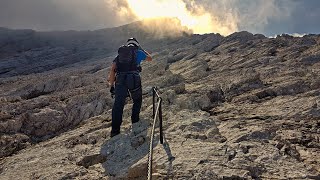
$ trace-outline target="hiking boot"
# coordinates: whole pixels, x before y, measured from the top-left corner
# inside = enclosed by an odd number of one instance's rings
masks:
[[[113,132],[111,131],[110,137],[112,138],[113,137],[119,134],[121,133],[119,131],[115,132]]]

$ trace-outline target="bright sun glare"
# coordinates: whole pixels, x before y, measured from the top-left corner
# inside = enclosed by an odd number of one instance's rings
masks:
[[[127,0],[129,6],[131,10],[138,18],[143,19],[162,17],[167,17],[178,18],[183,26],[187,26],[188,28],[193,30],[194,33],[200,34],[209,33],[213,32],[218,33],[225,35],[229,34],[235,31],[235,27],[226,26],[219,21],[215,18],[211,14],[200,8],[197,8],[197,13],[196,15],[190,12],[187,8],[185,3],[181,0]]]

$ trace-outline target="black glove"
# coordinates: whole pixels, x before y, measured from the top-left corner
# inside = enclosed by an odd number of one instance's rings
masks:
[[[113,98],[115,94],[115,90],[114,86],[111,86],[110,91],[112,98]]]
[[[138,66],[137,67],[138,72],[142,72],[142,68],[140,65]]]

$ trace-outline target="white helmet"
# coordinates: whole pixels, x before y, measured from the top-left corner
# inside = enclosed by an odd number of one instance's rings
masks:
[[[126,45],[130,45],[130,44],[134,45],[138,47],[140,46],[139,42],[134,38],[129,38],[127,41]]]

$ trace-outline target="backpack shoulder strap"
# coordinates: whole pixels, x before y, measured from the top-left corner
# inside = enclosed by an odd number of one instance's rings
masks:
[[[133,47],[132,50],[132,62],[136,67],[137,65],[137,55],[138,49],[135,47]]]

